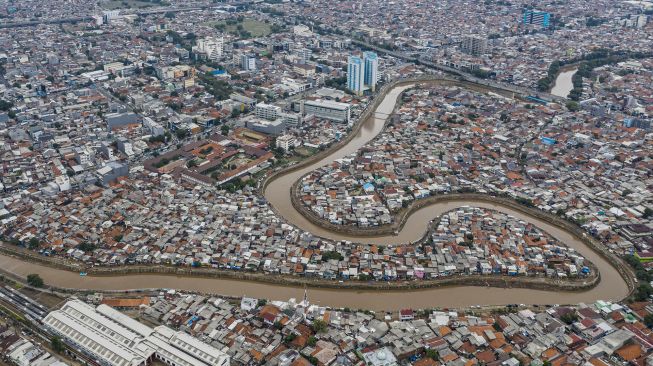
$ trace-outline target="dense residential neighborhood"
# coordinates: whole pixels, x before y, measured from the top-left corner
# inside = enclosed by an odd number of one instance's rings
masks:
[[[364,0],[45,0],[0,0],[0,364],[27,366],[94,365],[265,365],[575,366],[653,366],[653,17],[651,1],[572,0],[398,1]]]

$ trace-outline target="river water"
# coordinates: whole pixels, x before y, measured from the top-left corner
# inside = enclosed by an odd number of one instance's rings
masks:
[[[596,265],[603,278],[595,288],[581,292],[562,292],[511,288],[507,289],[467,286],[417,290],[387,291],[361,291],[351,290],[309,289],[308,293],[310,302],[322,305],[380,310],[394,310],[402,308],[463,307],[475,305],[498,305],[514,303],[535,304],[567,304],[600,300],[619,300],[628,294],[627,286],[621,276],[610,264],[575,237],[543,221],[505,207],[492,204],[461,201],[438,203],[419,209],[410,216],[402,230],[395,236],[370,237],[363,239],[334,233],[312,224],[293,208],[290,199],[290,187],[301,176],[316,168],[356,151],[381,132],[385,121],[394,108],[398,97],[408,86],[394,88],[387,94],[374,115],[365,121],[359,132],[352,141],[341,149],[312,165],[280,177],[267,185],[265,196],[284,219],[302,229],[327,238],[388,245],[415,241],[423,236],[430,221],[446,211],[463,206],[474,206],[498,210],[532,223],[579,252]],[[279,300],[286,300],[293,297],[301,299],[304,290],[300,288],[234,280],[180,277],[165,275],[134,275],[103,277],[88,276],[80,277],[77,273],[31,264],[11,257],[0,255],[0,265],[4,270],[24,276],[30,273],[39,273],[47,284],[63,287],[83,289],[120,290],[147,288],[171,288],[235,296],[249,296]]]
[[[574,74],[577,72],[577,68],[573,68],[573,69],[560,72],[551,91],[551,94],[565,98],[566,98],[573,88],[573,84],[572,79]]]

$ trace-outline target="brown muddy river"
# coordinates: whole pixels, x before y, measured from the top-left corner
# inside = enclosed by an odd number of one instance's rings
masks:
[[[286,221],[302,229],[327,238],[388,245],[415,241],[423,236],[429,222],[444,212],[464,205],[496,209],[532,223],[579,252],[595,264],[601,273],[602,279],[598,286],[588,291],[578,292],[549,291],[511,288],[507,289],[468,286],[404,291],[369,291],[314,289],[308,289],[309,300],[314,303],[337,307],[363,308],[378,310],[394,310],[402,308],[463,307],[475,305],[528,304],[567,304],[605,300],[620,300],[628,294],[627,285],[615,268],[574,236],[543,221],[505,207],[491,204],[465,201],[438,203],[422,208],[411,215],[403,228],[397,235],[365,238],[351,237],[326,230],[311,223],[295,210],[290,201],[290,187],[299,178],[310,171],[356,151],[382,131],[385,120],[392,111],[400,93],[408,87],[404,86],[391,90],[385,97],[373,117],[365,121],[359,133],[347,145],[313,165],[284,175],[269,183],[264,195]],[[301,299],[304,293],[302,288],[223,279],[193,278],[162,275],[132,275],[109,277],[80,277],[77,273],[36,265],[0,254],[0,265],[4,270],[24,276],[30,273],[39,273],[47,284],[63,287],[84,289],[117,290],[148,288],[171,288],[237,296],[248,296],[278,300],[287,300],[292,297]]]
[[[562,97],[567,98],[567,97],[573,88],[573,83],[572,79],[574,74],[577,72],[577,68],[572,69],[560,72],[555,81],[554,85],[551,90],[551,94]]]

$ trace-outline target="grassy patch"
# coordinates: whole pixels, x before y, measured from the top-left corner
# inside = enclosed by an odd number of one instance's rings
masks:
[[[161,1],[155,1],[133,0],[109,0],[107,1],[103,1],[101,4],[102,7],[109,10],[123,9],[134,8],[140,9],[157,6],[163,5]]]
[[[243,19],[241,22],[231,19],[227,21],[216,21],[204,23],[207,25],[215,28],[223,32],[230,33],[243,38],[254,38],[268,36],[271,32],[271,26],[264,22],[253,19]]]
[[[313,148],[309,148],[302,146],[303,147],[298,147],[294,150],[296,154],[302,157],[308,157],[313,155],[318,152],[318,150]]]

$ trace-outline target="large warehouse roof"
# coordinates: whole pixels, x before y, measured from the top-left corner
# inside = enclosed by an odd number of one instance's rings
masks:
[[[95,308],[79,300],[75,299],[67,302],[61,309],[49,313],[44,319],[44,324],[53,332],[63,337],[68,343],[76,346],[103,365],[132,366],[146,365],[151,361],[152,356],[165,360],[170,364],[182,366],[227,366],[231,358],[220,350],[185,333],[176,331],[164,326],[153,329],[121,313],[106,305],[100,305]]]

